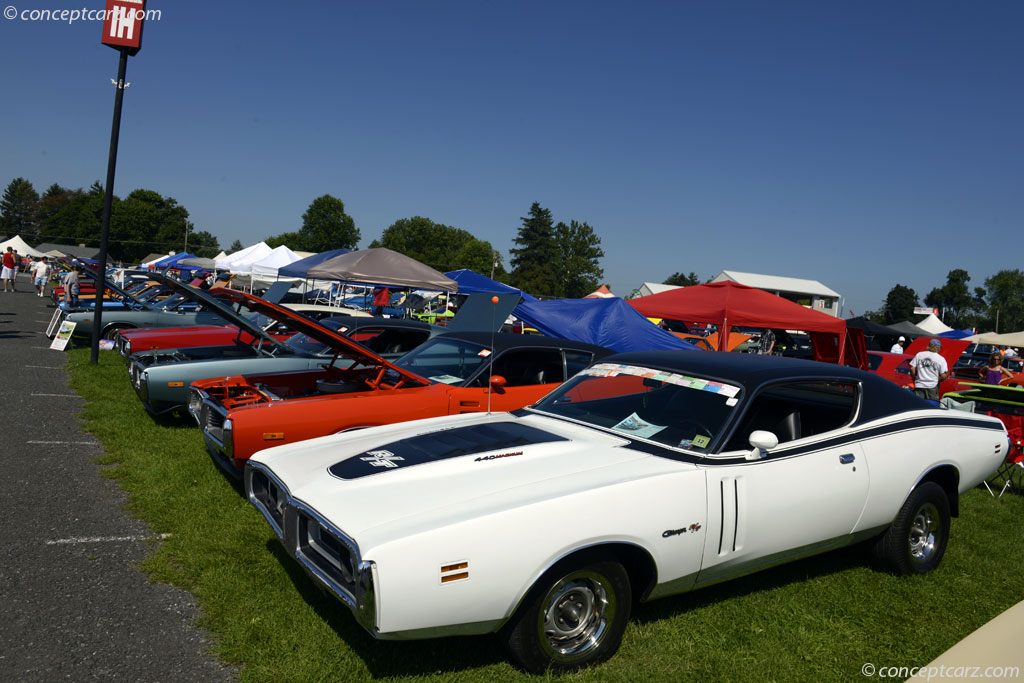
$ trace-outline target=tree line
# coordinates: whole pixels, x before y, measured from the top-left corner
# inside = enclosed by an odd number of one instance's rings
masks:
[[[943,322],[956,329],[977,329],[981,331],[1012,332],[1024,329],[1024,273],[1020,269],[1002,270],[984,280],[984,287],[969,288],[970,276],[964,268],[949,271],[945,285],[933,288],[923,299],[924,306],[939,309]],[[866,318],[882,324],[889,324],[914,318],[914,309],[921,305],[919,296],[913,289],[897,283],[888,293],[881,309],[865,313]]]
[[[577,298],[596,290],[603,276],[601,240],[590,224],[572,219],[555,223],[550,211],[535,201],[518,227],[508,271],[500,254],[489,242],[477,238],[469,231],[418,216],[397,220],[368,246],[393,249],[442,272],[467,268],[538,296]],[[19,177],[9,182],[0,199],[0,234],[19,235],[32,246],[45,243],[99,247],[104,191],[97,181],[88,190],[65,188],[54,182],[41,196],[27,179]],[[196,230],[185,207],[153,190],[137,189],[123,198],[113,197],[108,247],[110,260],[135,264],[151,253],[174,251],[212,257],[221,250],[217,238],[206,231]],[[284,244],[296,251],[320,252],[340,248],[356,249],[362,234],[340,199],[328,194],[315,198],[301,217],[301,228],[267,237],[264,241],[272,247]],[[237,239],[226,250],[229,254],[244,247]]]

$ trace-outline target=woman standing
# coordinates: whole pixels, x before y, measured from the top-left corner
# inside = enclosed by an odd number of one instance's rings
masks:
[[[1008,378],[1012,378],[1013,374],[1003,366],[1003,357],[998,351],[991,354],[988,365],[979,368],[979,374],[986,384],[994,385],[998,385],[1004,377]]]

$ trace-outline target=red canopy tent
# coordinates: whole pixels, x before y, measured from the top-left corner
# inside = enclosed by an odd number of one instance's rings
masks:
[[[851,363],[846,352],[847,326],[843,320],[805,307],[759,289],[728,281],[705,284],[675,289],[630,300],[630,304],[639,312],[645,316],[714,324],[719,327],[719,351],[727,343],[728,335],[720,333],[734,326],[800,330],[812,333],[816,357],[834,362],[843,357],[850,364],[860,367],[866,355],[862,352],[853,354],[858,357]]]

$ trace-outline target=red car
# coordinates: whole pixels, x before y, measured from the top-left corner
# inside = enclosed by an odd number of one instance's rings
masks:
[[[909,362],[912,356],[905,354],[876,351],[867,351],[869,370],[901,386],[908,387],[912,385]]]
[[[253,335],[232,325],[208,325],[162,328],[121,328],[115,338],[115,347],[124,358],[138,351],[162,349],[229,345],[237,338],[241,344],[250,344],[253,339]],[[366,317],[371,317],[362,311],[345,307],[336,307],[306,304],[288,304],[284,306],[316,321],[331,316],[344,315]],[[295,331],[284,324],[271,319],[263,319],[261,326],[269,335],[282,340],[287,339],[294,335]]]

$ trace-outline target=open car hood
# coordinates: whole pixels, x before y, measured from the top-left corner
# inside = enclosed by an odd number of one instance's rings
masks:
[[[949,369],[952,369],[962,353],[971,344],[967,341],[928,336],[924,336],[916,338],[907,348],[905,353],[912,357],[921,351],[927,350],[928,342],[932,339],[940,339],[942,346],[939,353],[946,361]]]
[[[249,309],[286,324],[289,328],[327,345],[338,355],[351,359],[360,365],[369,366],[383,366],[405,378],[424,385],[434,384],[434,382],[393,364],[369,349],[334,331],[327,328],[314,321],[288,309],[243,292],[224,288],[212,290],[216,298],[245,306]],[[255,330],[254,335],[267,339],[278,345],[282,344],[243,318],[247,331]]]

